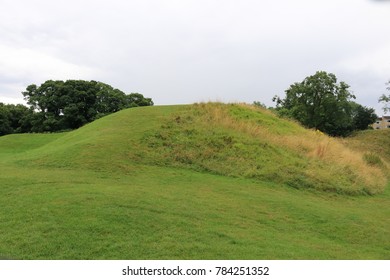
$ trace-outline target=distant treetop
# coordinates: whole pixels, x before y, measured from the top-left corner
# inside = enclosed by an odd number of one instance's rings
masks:
[[[349,85],[342,81],[338,82],[334,74],[323,71],[317,71],[314,75],[306,77],[302,82],[297,82],[293,84],[285,91],[286,95],[284,99],[276,95],[272,100],[276,102],[277,112],[281,115],[294,118],[307,127],[322,131],[332,136],[345,136],[356,130],[366,129],[375,121],[377,117],[374,112],[374,109],[365,107],[352,101],[355,97],[349,90]]]

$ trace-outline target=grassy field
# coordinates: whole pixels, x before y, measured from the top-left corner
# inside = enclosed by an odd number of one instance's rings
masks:
[[[0,138],[0,258],[19,259],[390,259],[390,188],[386,174],[389,156],[364,145],[368,139],[377,137],[377,130],[346,140],[331,139],[317,132],[305,130],[295,123],[279,119],[270,113],[243,105],[198,104],[191,106],[170,106],[134,108],[108,116],[75,131],[57,134],[10,135]],[[380,160],[374,161],[367,160],[368,153]]]

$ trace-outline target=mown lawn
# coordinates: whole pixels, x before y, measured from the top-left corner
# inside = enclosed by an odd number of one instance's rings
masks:
[[[0,164],[0,257],[14,259],[390,259],[390,193],[388,187],[384,194],[373,196],[350,196],[298,190],[269,183],[220,176],[179,169],[135,165],[132,172],[122,175],[84,170],[44,169],[35,168],[21,169],[14,166]]]

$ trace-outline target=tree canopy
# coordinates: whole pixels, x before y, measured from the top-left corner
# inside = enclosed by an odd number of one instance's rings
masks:
[[[25,106],[20,104],[17,105],[0,103],[0,136],[13,133],[25,133],[31,131],[31,122],[33,114],[33,110],[32,110]]]
[[[373,109],[364,107],[351,101],[356,98],[349,90],[349,85],[342,81],[338,83],[336,76],[334,74],[323,71],[317,71],[314,75],[307,77],[301,82],[294,83],[285,91],[286,95],[283,100],[278,96],[274,96],[273,100],[276,104],[276,110],[283,116],[294,118],[308,128],[314,128],[333,136],[345,136],[355,129],[359,129],[364,126],[364,130],[368,127],[367,122],[371,123],[375,120],[376,116]],[[367,118],[363,123],[358,122],[367,116]]]
[[[390,112],[390,94],[387,95],[383,94],[379,99],[379,103],[380,102],[384,104],[383,109],[383,110],[385,113]],[[388,85],[387,90],[389,90],[390,92],[390,79],[389,82],[386,84]]]
[[[120,90],[103,83],[95,81],[73,80],[59,81],[48,80],[39,86],[31,83],[22,94],[30,107],[22,105],[6,105],[0,102],[0,136],[11,133],[34,132],[50,132],[75,129],[108,114],[127,108],[141,106],[150,106],[154,104],[151,98],[145,98],[141,93],[134,93],[126,94]]]
[[[370,124],[371,125],[376,121],[378,117],[375,113],[375,109],[371,108],[352,102],[351,104],[352,106],[352,129],[350,130],[364,130],[370,128]]]

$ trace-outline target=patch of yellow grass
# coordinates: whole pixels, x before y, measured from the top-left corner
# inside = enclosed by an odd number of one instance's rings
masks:
[[[295,127],[295,133],[275,133],[275,130],[267,126],[259,125],[254,119],[243,120],[232,116],[229,112],[229,106],[212,103],[202,103],[195,106],[200,106],[208,124],[216,126],[222,126],[243,133],[248,134],[252,136],[292,150],[301,156],[308,158],[311,162],[310,166],[305,172],[306,175],[322,182],[339,180],[340,188],[344,188],[342,178],[349,178],[349,182],[353,182],[353,184],[347,188],[359,188],[363,185],[364,191],[370,194],[379,193],[383,191],[388,181],[383,169],[377,166],[373,166],[366,163],[363,158],[364,153],[350,149],[342,143],[341,139],[333,138],[326,135],[319,131],[305,129],[293,121],[287,120],[280,120],[280,122],[290,122],[291,126]],[[271,111],[245,104],[235,104],[234,106],[239,106],[246,109],[259,112],[265,116],[272,118],[278,118]]]

